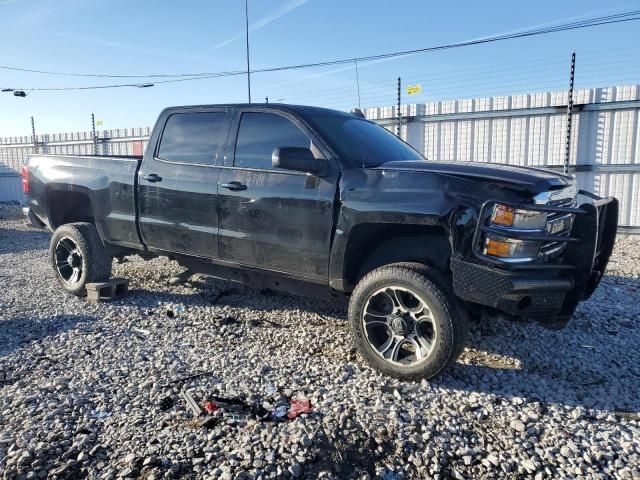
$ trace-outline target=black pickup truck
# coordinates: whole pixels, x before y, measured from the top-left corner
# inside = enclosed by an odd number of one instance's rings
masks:
[[[555,329],[565,325],[580,301],[589,297],[600,281],[612,251],[617,227],[618,201],[578,190],[574,178],[543,169],[469,162],[433,163],[386,129],[355,114],[305,106],[248,104],[167,108],[160,114],[144,157],[30,155],[23,171],[23,184],[28,196],[28,214],[34,223],[54,231],[49,252],[55,275],[64,289],[76,295],[86,294],[85,284],[110,277],[112,258],[135,254],[148,258],[162,254],[175,260],[188,270],[252,286],[320,297],[349,296],[349,323],[361,354],[378,370],[403,379],[432,378],[453,362],[464,348],[467,318],[487,312],[533,319]]]

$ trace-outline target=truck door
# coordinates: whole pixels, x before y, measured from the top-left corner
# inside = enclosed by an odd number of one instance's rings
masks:
[[[220,228],[219,235],[220,259],[242,265],[291,274],[305,279],[327,281],[333,218],[333,205],[339,171],[331,158],[331,174],[322,178],[304,173],[272,168],[272,154],[275,147],[310,147],[315,137],[302,123],[287,113],[245,108],[234,120],[230,137],[236,139],[235,149],[231,139],[227,150],[226,163],[220,174],[218,203]]]
[[[223,155],[229,126],[227,110],[223,109],[187,109],[165,112],[158,123],[160,131],[154,133],[156,149],[147,152],[138,174],[139,225],[142,239],[147,247],[158,250],[218,259],[218,217],[216,207],[219,170],[216,161],[218,154]]]

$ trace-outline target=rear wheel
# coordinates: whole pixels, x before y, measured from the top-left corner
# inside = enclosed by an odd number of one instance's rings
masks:
[[[50,245],[50,257],[54,273],[58,281],[66,291],[78,296],[86,295],[86,283],[107,280],[111,275],[112,258],[108,254],[95,226],[88,223],[73,223],[61,226],[54,232]]]
[[[364,276],[352,293],[349,308],[349,320],[355,341],[361,353],[372,366],[383,373],[406,380],[434,377],[453,363],[464,349],[467,328],[465,318],[446,281],[438,272],[423,265],[411,263],[400,263],[381,267]]]

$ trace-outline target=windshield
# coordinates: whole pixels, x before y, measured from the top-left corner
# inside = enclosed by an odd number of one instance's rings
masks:
[[[388,130],[370,121],[346,115],[324,114],[311,115],[309,119],[320,132],[331,144],[343,160],[351,166],[376,166],[386,162],[405,160],[426,160],[421,154]]]

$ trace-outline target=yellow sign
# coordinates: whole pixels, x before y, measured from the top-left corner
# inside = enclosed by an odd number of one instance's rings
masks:
[[[410,95],[417,94],[421,93],[422,89],[420,84],[416,84],[418,85],[408,85],[407,88],[407,94]]]
[[[101,126],[103,125],[103,121],[101,120],[97,120],[96,122],[96,126]]]

